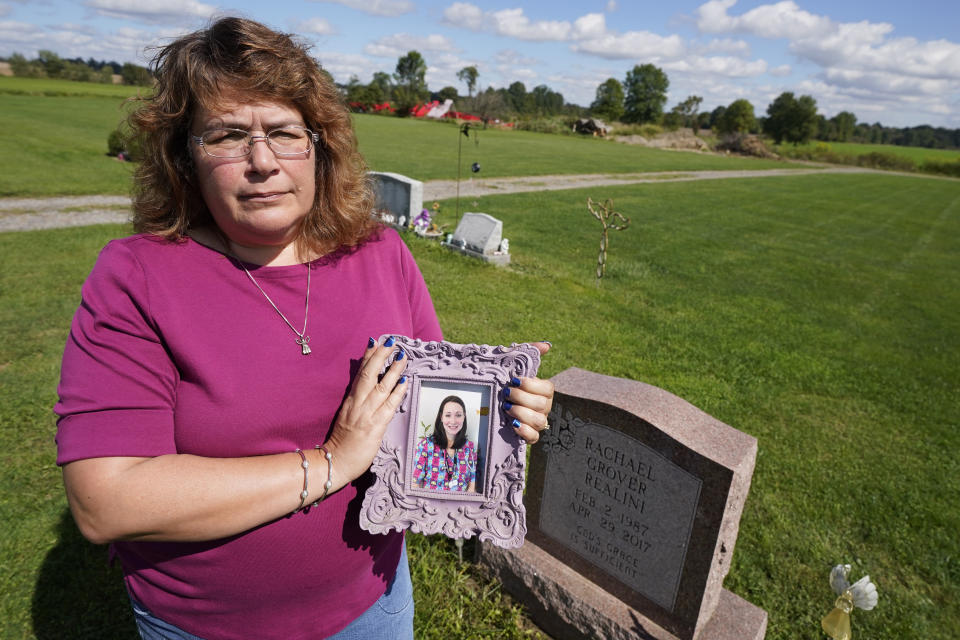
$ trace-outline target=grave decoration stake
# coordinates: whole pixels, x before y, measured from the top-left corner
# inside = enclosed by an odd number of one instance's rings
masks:
[[[876,587],[870,580],[869,576],[865,576],[851,586],[847,578],[851,565],[837,565],[831,570],[830,579],[831,586],[838,596],[833,609],[821,622],[823,629],[832,640],[851,640],[850,614],[855,607],[865,610],[872,610],[877,603],[878,597]]]
[[[608,229],[625,230],[630,225],[630,219],[617,212],[613,211],[613,203],[611,199],[607,199],[605,203],[601,204],[588,198],[587,204],[590,213],[602,223],[603,229],[596,272],[597,283],[599,286],[599,280],[604,275],[608,242]],[[619,219],[620,223],[611,223],[612,219]]]
[[[460,212],[459,208],[460,200],[461,158],[462,146],[462,137],[458,135],[458,151],[457,174],[456,214],[458,226],[460,221]],[[462,124],[459,128],[459,132],[463,137],[470,138],[471,126],[469,122]],[[476,128],[472,128],[475,146],[479,147],[479,140]],[[474,173],[480,172],[480,166],[478,162],[474,162],[470,169]]]

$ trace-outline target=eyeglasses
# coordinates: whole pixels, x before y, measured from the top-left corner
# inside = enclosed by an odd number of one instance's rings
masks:
[[[275,155],[282,157],[302,155],[310,151],[315,143],[319,142],[319,135],[299,125],[289,125],[268,131],[265,136],[255,136],[242,129],[222,128],[207,131],[198,136],[191,136],[194,142],[200,145],[208,156],[219,158],[235,158],[250,155],[254,143],[258,140],[264,140]]]

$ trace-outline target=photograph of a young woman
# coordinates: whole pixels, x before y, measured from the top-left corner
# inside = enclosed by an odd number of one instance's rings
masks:
[[[421,488],[454,491],[467,491],[472,492],[476,490],[477,451],[475,443],[467,438],[468,426],[466,406],[460,396],[450,395],[443,399],[436,417],[432,434],[422,438],[418,442],[413,473],[414,483]]]

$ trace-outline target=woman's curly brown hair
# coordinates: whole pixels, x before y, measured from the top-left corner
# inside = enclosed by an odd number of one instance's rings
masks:
[[[365,239],[375,227],[371,214],[373,203],[364,161],[359,153],[348,110],[329,75],[308,55],[306,46],[255,21],[228,16],[212,23],[208,28],[190,33],[161,48],[151,64],[156,80],[152,96],[143,99],[128,120],[143,147],[143,157],[136,171],[133,204],[133,221],[135,230],[178,240],[184,237],[190,228],[213,223],[196,183],[189,143],[193,118],[200,108],[214,109],[231,93],[290,104],[299,110],[307,127],[320,135],[316,153],[316,198],[310,211],[301,223],[297,249],[323,255],[342,247],[353,247]]]

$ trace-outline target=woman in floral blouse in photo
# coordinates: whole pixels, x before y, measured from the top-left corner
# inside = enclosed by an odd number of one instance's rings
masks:
[[[457,491],[476,491],[477,452],[475,444],[466,438],[468,429],[465,404],[460,397],[451,394],[442,401],[436,418],[432,435],[420,439],[417,449],[416,462],[414,470],[414,482],[422,488]]]

